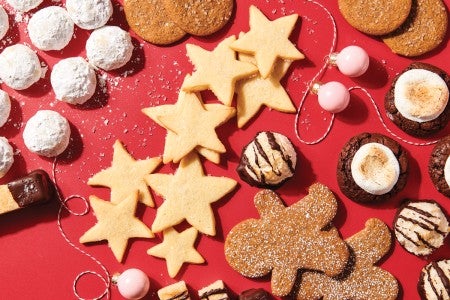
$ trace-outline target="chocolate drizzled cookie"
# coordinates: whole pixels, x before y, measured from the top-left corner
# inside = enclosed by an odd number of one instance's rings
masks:
[[[420,274],[419,280],[417,288],[420,295],[423,300],[440,299],[450,299],[450,259],[446,259],[430,263],[423,268]]]

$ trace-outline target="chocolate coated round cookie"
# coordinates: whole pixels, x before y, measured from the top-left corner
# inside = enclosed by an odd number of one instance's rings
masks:
[[[435,133],[444,128],[448,123],[450,119],[450,109],[449,98],[450,78],[447,73],[439,68],[429,64],[418,62],[414,62],[399,74],[393,81],[391,87],[385,97],[385,105],[386,113],[390,120],[405,132],[411,135],[421,137],[425,137]]]
[[[435,261],[431,262],[424,267],[421,271],[417,288],[422,300],[443,299],[450,299],[450,288],[449,284],[450,280],[450,259],[441,259],[443,260]]]
[[[450,198],[450,136],[447,136],[439,141],[435,146],[432,151],[429,161],[428,168],[429,175],[434,185],[440,193]]]
[[[374,133],[363,133],[350,139],[344,146],[341,151],[338,162],[337,171],[337,181],[342,192],[353,201],[366,203],[369,202],[379,202],[389,199],[403,189],[406,183],[408,172],[408,160],[406,152],[398,143],[390,138],[380,134]]]

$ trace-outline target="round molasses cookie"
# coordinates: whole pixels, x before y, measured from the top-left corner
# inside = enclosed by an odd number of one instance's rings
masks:
[[[450,135],[442,139],[437,143],[433,149],[429,160],[428,169],[429,175],[434,185],[440,193],[450,198]]]
[[[405,187],[408,171],[408,160],[406,151],[394,140],[381,134],[373,133],[363,133],[350,139],[344,146],[341,151],[338,162],[337,171],[337,181],[342,192],[349,198],[354,201],[364,203],[371,203],[383,201],[392,197]]]
[[[392,85],[385,97],[385,105],[386,113],[390,120],[401,129],[405,132],[413,136],[422,137],[426,137],[437,132],[442,129],[447,125],[450,118],[449,90],[450,84],[450,78],[446,72],[435,66],[429,64],[418,62],[414,62],[394,78]]]
[[[417,288],[422,300],[443,299],[450,299],[450,259],[441,259],[443,260],[435,261],[431,262],[424,267],[421,271]]]

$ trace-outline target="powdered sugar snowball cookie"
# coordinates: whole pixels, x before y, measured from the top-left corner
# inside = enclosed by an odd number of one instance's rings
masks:
[[[110,0],[66,0],[66,9],[73,21],[76,25],[83,29],[90,30],[96,29],[104,26],[113,14],[113,6]]]
[[[42,72],[42,70],[39,59],[36,53],[28,47],[22,44],[18,44],[6,47],[0,55],[0,79],[8,86],[16,90],[23,90],[28,88],[40,79]]]
[[[14,155],[12,146],[9,144],[8,140],[4,137],[0,137],[0,178],[4,177],[11,167],[14,161]]]
[[[9,117],[11,109],[11,105],[10,98],[8,94],[2,90],[0,90],[0,127],[2,127],[7,121]]]
[[[65,9],[58,6],[50,6],[36,12],[30,19],[28,25],[28,33],[32,43],[35,46],[41,50],[47,51],[54,50],[60,50],[67,46],[71,40],[74,32],[74,23]]]
[[[0,4],[0,40],[5,36],[9,28],[9,21],[8,16],[6,12],[2,6]]]
[[[93,96],[96,90],[97,80],[95,72],[88,62],[84,59],[80,57],[70,57],[62,60],[55,64],[52,70],[50,79],[53,90],[57,99],[71,104],[83,104]]]
[[[116,26],[104,26],[104,27],[94,30],[91,34],[86,43],[86,54],[89,61],[93,65],[106,71],[117,69],[125,65],[132,57],[133,47],[129,33]]]
[[[67,147],[69,143],[71,131],[70,130],[70,126],[66,118],[61,115],[57,112],[49,110],[41,110],[28,120],[23,133],[23,137],[25,145],[30,151],[39,155],[47,157],[54,157],[62,153]]]
[[[43,1],[44,0],[6,0],[7,3],[13,8],[18,11],[23,12],[27,12],[35,8],[40,5]]]

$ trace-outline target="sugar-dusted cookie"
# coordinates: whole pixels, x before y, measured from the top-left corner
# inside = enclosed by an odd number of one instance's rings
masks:
[[[219,30],[226,25],[231,18],[234,6],[234,0],[211,0],[207,1],[199,0],[162,0],[166,11],[174,22],[183,30],[193,35],[204,36],[209,35]]]
[[[412,5],[412,0],[399,0],[395,1],[387,0],[338,0],[339,9],[342,15],[347,21],[352,26],[358,30],[367,34],[374,35],[385,35],[399,28],[409,16]]]
[[[225,241],[225,257],[230,266],[242,275],[252,278],[261,277],[271,272],[271,283],[272,293],[276,296],[286,296],[291,292],[299,269],[321,270],[331,277],[340,274],[345,268],[349,255],[347,246],[335,228],[324,230],[334,218],[337,210],[337,202],[332,192],[324,185],[317,183],[310,187],[308,195],[290,207],[285,207],[280,197],[274,192],[270,190],[263,190],[257,193],[254,199],[255,205],[261,217],[260,219],[248,219],[241,222],[231,229]]]
[[[240,36],[239,39],[233,42],[230,47],[236,51],[254,55],[256,60],[257,65],[262,78],[266,78],[271,74],[278,59],[295,60],[303,59],[304,56],[288,38],[293,30],[298,18],[297,14],[286,16],[270,21],[254,4],[250,8],[250,31]]]
[[[412,57],[424,54],[438,47],[443,41],[446,35],[448,24],[447,8],[442,0],[416,0],[412,2],[411,11],[407,20],[398,29],[384,37],[383,41],[394,53],[405,56]],[[396,3],[400,1],[392,1],[392,3]],[[398,14],[398,11],[393,12]]]
[[[433,184],[439,192],[446,196],[450,198],[450,136],[446,136],[439,141],[434,147],[431,154],[428,165],[428,172]]]
[[[366,221],[365,228],[346,240],[350,248],[351,257],[348,265],[342,276],[337,278],[329,277],[322,273],[318,272],[302,272],[297,295],[297,300],[312,300],[316,299],[331,300],[341,299],[364,300],[368,299],[373,300],[393,300],[397,299],[399,288],[396,278],[388,272],[374,265],[391,249],[391,233],[387,225],[378,219],[370,219]]]
[[[417,288],[422,300],[446,299],[450,299],[450,259],[443,259],[438,261],[434,261],[426,265],[421,271]]]
[[[118,203],[124,199],[134,191],[138,190],[139,201],[148,206],[153,207],[154,205],[153,199],[144,178],[147,175],[152,173],[161,163],[161,158],[158,157],[150,158],[143,160],[135,160],[127,151],[122,143],[118,140],[116,140],[113,146],[114,152],[111,166],[97,173],[88,179],[88,184],[92,186],[103,186],[111,188],[111,203]]]

